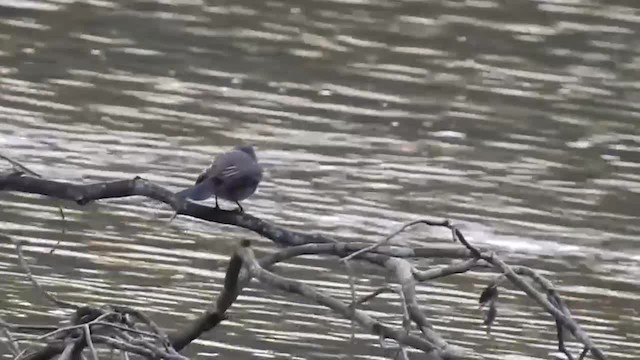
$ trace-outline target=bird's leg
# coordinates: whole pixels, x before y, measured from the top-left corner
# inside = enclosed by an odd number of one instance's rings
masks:
[[[218,202],[218,198],[219,197],[215,196],[215,209],[220,209]]]
[[[242,214],[244,211],[242,207],[238,201],[236,201],[237,206],[238,204],[239,210]]]

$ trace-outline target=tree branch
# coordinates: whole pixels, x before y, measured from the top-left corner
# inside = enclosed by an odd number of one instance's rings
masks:
[[[427,355],[429,359],[443,359],[439,355],[437,349],[428,341],[416,336],[404,333],[405,332],[391,328],[370,317],[365,312],[353,309],[348,305],[325,294],[301,282],[276,275],[262,268],[257,260],[256,260],[252,250],[248,247],[249,242],[245,242],[242,247],[236,252],[242,259],[247,269],[251,275],[265,284],[284,291],[299,294],[306,298],[329,308],[348,319],[352,319],[369,332],[376,335],[396,340],[400,344],[404,344],[423,351]]]
[[[57,334],[55,342],[26,358],[32,360],[48,359],[62,353],[60,357],[74,359],[85,346],[91,347],[91,341],[145,356],[155,357],[182,358],[177,352],[226,318],[225,314],[252,276],[271,287],[301,295],[330,308],[347,319],[351,319],[371,333],[396,340],[400,344],[422,350],[432,359],[457,358],[453,348],[437,334],[420,308],[415,295],[415,283],[464,272],[487,264],[531,297],[554,317],[559,327],[567,328],[584,346],[581,359],[589,352],[598,360],[607,359],[572,317],[567,306],[548,281],[531,269],[518,267],[511,267],[486,250],[471,245],[457,227],[447,220],[421,219],[409,222],[376,244],[354,242],[342,243],[325,236],[292,231],[245,213],[222,210],[187,201],[163,187],[138,177],[128,180],[82,184],[50,180],[24,175],[23,170],[0,176],[0,190],[39,194],[70,201],[83,205],[96,200],[133,196],[143,196],[166,203],[178,214],[218,223],[239,226],[261,235],[286,248],[257,260],[249,247],[240,248],[231,258],[225,279],[225,286],[212,305],[197,320],[181,331],[168,336],[156,325],[142,314],[135,318],[160,340],[162,350],[143,338],[132,336],[121,328],[134,325],[125,321],[117,324],[117,319],[110,317],[110,327],[95,320],[106,315],[104,311],[62,302],[53,297],[54,304],[76,309],[74,324],[86,324],[80,332],[77,327]],[[410,327],[403,329],[393,329],[368,316],[365,312],[356,309],[355,290],[352,290],[352,304],[345,304],[301,282],[279,276],[267,270],[272,265],[298,256],[320,254],[339,256],[343,262],[353,259],[364,260],[394,274],[400,284],[403,303],[409,317],[421,330],[423,337],[411,334]],[[453,240],[461,243],[465,248],[432,244],[417,248],[387,245],[390,239],[409,227],[420,223],[450,229]],[[415,269],[408,261],[414,258],[444,258],[461,260],[446,266],[424,270]],[[33,278],[17,242],[19,259],[35,286],[47,297],[46,293]],[[541,293],[523,280],[522,276],[530,277],[546,294]],[[564,341],[559,331],[559,349],[570,357],[564,346]],[[99,332],[105,328],[117,333],[118,339]],[[495,298],[490,297],[484,301],[489,301],[495,314]],[[406,356],[405,349],[401,346],[399,356]],[[85,338],[90,331],[90,341]]]
[[[281,245],[289,246],[310,243],[320,243],[335,242],[335,240],[316,234],[308,234],[287,230],[255,217],[247,213],[222,210],[188,201],[169,190],[139,177],[129,180],[123,180],[80,185],[68,182],[50,180],[21,175],[19,172],[7,175],[0,176],[0,190],[21,192],[44,195],[55,198],[72,201],[80,205],[84,205],[92,201],[101,199],[118,198],[133,196],[144,196],[167,204],[178,214],[227,225],[235,225],[255,232]]]

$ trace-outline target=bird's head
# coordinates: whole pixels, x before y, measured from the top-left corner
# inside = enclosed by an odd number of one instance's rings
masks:
[[[233,149],[240,151],[241,151],[249,155],[249,156],[255,160],[257,160],[253,145],[238,145]]]

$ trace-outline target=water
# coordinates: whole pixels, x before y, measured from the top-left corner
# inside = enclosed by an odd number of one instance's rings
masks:
[[[94,1],[55,1],[0,1],[0,143],[2,152],[49,178],[85,182],[129,178],[139,175],[174,189],[189,185],[215,154],[243,141],[255,143],[267,172],[259,193],[244,204],[249,213],[292,229],[324,233],[340,239],[375,241],[418,216],[447,217],[459,222],[475,244],[492,247],[512,263],[540,268],[558,287],[582,325],[613,360],[640,357],[640,258],[638,208],[640,197],[640,89],[635,80],[640,64],[640,5],[634,1],[382,1]],[[64,299],[87,303],[117,303],[142,307],[162,325],[173,330],[201,312],[219,290],[230,253],[241,239],[253,239],[258,255],[273,251],[272,243],[244,230],[180,217],[167,226],[171,212],[164,205],[140,197],[101,201],[83,208],[64,202],[67,223],[60,222],[55,200],[15,193],[2,193],[0,216],[3,232],[30,243],[24,248],[41,282]],[[231,318],[190,346],[185,354],[199,358],[288,358],[385,357],[375,338],[362,333],[351,343],[349,322],[323,308],[254,283],[231,308]],[[445,340],[471,348],[487,359],[549,359],[555,348],[554,323],[529,300],[509,288],[502,292],[497,323],[488,337],[476,301],[489,276],[467,273],[418,287],[418,297]],[[12,246],[1,243],[0,266],[4,296],[0,297],[0,316],[13,322],[52,323],[62,314],[38,298],[16,264]],[[350,298],[344,270],[335,259],[309,257],[281,266],[279,273],[309,282],[346,301]],[[398,324],[402,313],[397,296],[387,295],[371,304],[380,319]],[[384,275],[363,265],[357,291],[370,292],[385,282]],[[420,228],[400,237],[416,245],[430,235],[445,240],[446,233]],[[57,252],[48,252],[60,240]]]

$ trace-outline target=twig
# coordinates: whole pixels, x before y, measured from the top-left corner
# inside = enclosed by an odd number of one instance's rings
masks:
[[[384,267],[384,261],[390,257],[407,258],[435,258],[458,259],[468,259],[474,257],[470,250],[451,245],[439,243],[440,244],[431,244],[420,247],[414,248],[394,246],[381,246],[368,252],[358,255],[357,259],[362,259],[379,266]],[[268,267],[275,263],[285,261],[291,258],[306,255],[321,255],[321,254],[345,257],[355,252],[365,248],[370,247],[370,244],[357,242],[339,243],[313,243],[288,247],[280,250],[276,253],[262,257],[259,261],[262,267]]]
[[[409,359],[406,348],[403,346],[399,346],[397,351],[395,359],[404,360],[409,360]]]
[[[445,227],[451,230],[452,234],[453,240],[461,242],[466,248],[470,250],[475,257],[480,258],[480,251],[469,244],[460,231],[448,220],[443,220],[439,221],[427,219],[418,219],[405,224],[399,229],[380,241],[364,249],[358,251],[343,258],[342,261],[347,261],[366,252],[374,250],[380,246],[385,244],[391,240],[392,238],[401,233],[410,227],[419,224],[425,224],[430,226]]]
[[[589,349],[592,355],[599,360],[605,360],[606,356],[600,349],[595,347],[589,337],[571,316],[566,308],[559,309],[550,302],[517,275],[510,266],[505,263],[493,254],[484,254],[468,242],[460,231],[449,220],[437,221],[425,220],[424,223],[433,226],[438,226],[445,227],[451,230],[454,241],[458,241],[474,254],[475,258],[482,259],[493,265],[497,269],[508,279],[549,312],[554,318],[571,332],[585,347]],[[534,281],[544,283],[543,278],[539,276],[534,276]],[[559,304],[561,303],[560,297],[554,294]],[[565,344],[559,344],[559,348],[563,348]]]
[[[28,339],[43,340],[54,336],[66,332],[82,328],[86,325],[92,327],[96,326],[109,327],[126,332],[147,336],[152,338],[156,338],[162,341],[162,337],[157,334],[133,328],[120,325],[119,324],[100,321],[100,318],[86,323],[81,324],[68,326],[60,328],[56,328],[44,334],[39,336],[35,335],[28,337]],[[20,326],[20,328],[25,329],[34,329],[34,327],[24,326]],[[37,330],[41,330],[45,328],[38,327]],[[51,328],[49,325],[47,328]]]
[[[84,327],[84,324],[80,324],[78,325],[74,325],[63,327],[39,336],[35,339],[38,340],[43,340],[47,338],[55,336],[65,332],[68,332],[74,330],[79,329]]]
[[[129,307],[119,306],[114,306],[114,310],[124,314],[129,314],[136,318],[140,321],[147,325],[154,333],[156,338],[160,339],[165,347],[166,348],[171,348],[171,344],[166,333],[151,319],[143,313],[135,309]]]
[[[38,173],[30,169],[24,165],[4,155],[0,154],[0,158],[1,158],[9,162],[15,170],[17,170],[22,173],[25,173],[29,175],[34,177],[41,178],[42,176]],[[66,218],[63,209],[63,205],[57,205],[60,215],[63,221],[63,225],[62,232],[64,236],[66,229]],[[50,253],[53,253],[61,241],[59,240],[50,251]]]
[[[403,312],[403,318],[402,323],[406,333],[409,334],[411,331],[411,318],[409,312],[405,295],[401,288],[403,286],[399,286],[396,292],[399,296],[401,301],[401,305]]]
[[[520,266],[514,269],[514,272],[523,275],[528,276],[534,280],[545,292],[550,303],[560,310],[564,315],[573,320],[571,313],[565,303],[551,283],[546,279],[545,279],[532,269]],[[565,329],[562,324],[562,322],[556,319],[558,350],[565,354],[568,360],[572,360],[575,358],[566,347],[564,339],[565,333]],[[585,344],[585,348],[588,352],[588,348]]]
[[[62,237],[66,237],[66,226],[67,222],[66,221],[66,217],[64,213],[63,206],[63,205],[58,204],[60,205],[57,205],[62,222]],[[54,245],[48,253],[53,254],[63,239],[59,239]]]
[[[155,358],[155,353],[141,346],[133,345],[126,342],[102,335],[94,335],[92,339],[96,342],[106,344],[113,348],[119,349],[124,353],[131,352],[149,358]]]
[[[589,351],[589,348],[588,347],[584,347],[584,348],[580,355],[578,360],[583,360],[585,358]]]
[[[571,313],[562,298],[561,298],[551,282],[540,275],[539,273],[532,269],[524,266],[512,266],[511,269],[515,274],[528,277],[547,295],[547,302],[560,311],[570,320],[574,323]],[[564,337],[564,331],[565,327],[562,319],[556,318],[556,330],[558,346],[558,350],[564,354],[568,360],[574,360],[574,357],[566,347]],[[507,274],[502,274],[495,278],[490,286],[498,286],[507,279]],[[585,343],[585,348],[588,353],[589,348]],[[579,328],[576,322],[575,326]],[[552,313],[550,314],[554,316],[556,316]]]
[[[23,355],[29,350],[25,348],[26,349],[24,349],[18,354],[17,355],[15,358],[17,360],[22,359]]]
[[[367,295],[362,297],[356,301],[356,304],[362,304],[370,300],[383,293],[391,293],[395,292],[395,290],[388,286],[384,286],[386,287],[381,287],[377,289],[371,293]]]
[[[89,348],[92,355],[93,360],[98,360],[98,357],[97,352],[93,344],[91,337],[91,332],[90,328],[88,324],[85,324],[83,328],[84,332],[85,340]]]
[[[162,341],[162,337],[158,334],[153,333],[133,328],[120,325],[114,323],[110,323],[101,321],[93,321],[88,325],[92,326],[99,326],[110,327],[127,332],[147,336],[152,338],[156,338]]]
[[[20,353],[19,344],[13,337],[9,329],[11,328],[10,324],[6,323],[0,316],[0,327],[1,327],[5,337],[6,337],[6,344],[10,352],[17,358],[19,353]]]
[[[67,344],[62,353],[58,359],[59,360],[75,360],[73,355],[76,351],[76,341],[75,341],[68,344]]]
[[[354,312],[357,309],[356,294],[355,278],[351,264],[347,261],[345,261],[344,264],[347,271],[348,278],[350,287],[350,293],[352,300],[352,308]],[[351,335],[350,337],[352,344],[355,340],[355,321],[353,317],[350,320]]]
[[[59,307],[77,310],[79,307],[78,305],[58,299],[53,295],[45,290],[38,282],[34,277],[27,262],[24,257],[22,249],[22,242],[11,239],[14,244],[15,245],[20,264],[35,288],[38,290],[43,297]],[[1,235],[0,236],[6,237],[7,236]]]
[[[208,309],[197,319],[185,328],[179,331],[173,333],[169,336],[172,345],[178,352],[203,333],[211,329],[227,318],[226,311],[233,303],[236,300],[240,290],[249,279],[245,271],[245,276],[241,276],[242,264],[242,260],[238,254],[234,253],[229,262],[225,276],[223,289],[214,301],[212,308]]]
[[[418,270],[414,268],[412,270],[413,275],[416,280],[422,282],[448,276],[454,274],[460,273],[464,273],[473,268],[478,266],[478,258],[474,258],[463,261],[460,261],[444,267],[434,268],[423,271]]]
[[[400,228],[380,241],[372,245],[357,251],[349,255],[342,258],[341,261],[345,262],[354,258],[355,257],[367,252],[369,252],[376,249],[380,246],[385,244],[391,240],[394,237],[403,232],[408,228],[414,225],[419,224],[425,222],[422,220],[417,220],[405,224]]]
[[[450,220],[446,219],[445,220],[437,221],[429,220],[425,220],[424,223],[431,226],[435,226],[444,227],[450,229],[452,234],[452,238],[454,242],[458,241],[475,255],[473,256],[477,258],[483,258],[480,250],[470,244],[463,235],[458,228],[453,225]]]
[[[566,347],[564,339],[564,326],[563,328],[562,323],[559,319],[555,321],[556,325],[556,330],[558,346],[558,350],[563,353],[564,353],[567,358],[567,360],[574,360],[574,357]]]
[[[399,284],[403,299],[409,315],[410,319],[414,321],[422,333],[445,358],[453,357],[453,358],[461,356],[462,349],[451,346],[438,334],[434,330],[432,326],[420,308],[415,295],[415,280],[412,271],[411,265],[404,259],[391,258],[385,262],[385,267],[394,274]]]
[[[14,160],[2,154],[0,154],[0,158],[5,160],[9,162],[15,170],[17,170],[23,173],[29,174],[29,175],[37,177],[41,177],[41,175],[40,175],[34,171],[30,170],[29,168]]]
[[[511,267],[495,256],[483,256],[484,260],[492,264],[503,273],[505,277],[511,281],[515,286],[519,288],[540,305],[565,327],[571,332],[573,336],[581,342],[585,347],[589,349],[592,355],[599,360],[607,360],[606,356],[599,348],[595,347],[589,336],[585,333],[571,316],[567,316],[563,311],[559,309],[546,299],[543,295],[538,292],[529,284],[522,280],[511,268]]]
[[[10,329],[20,331],[44,331],[48,332],[57,329],[57,327],[56,326],[48,325],[23,325],[19,324],[7,323],[2,324],[0,320],[0,325],[4,326]]]

